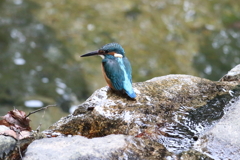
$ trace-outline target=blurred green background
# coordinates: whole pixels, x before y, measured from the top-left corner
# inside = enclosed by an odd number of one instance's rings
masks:
[[[125,50],[127,56],[132,63],[133,73],[133,82],[141,82],[159,76],[170,74],[189,74],[215,80],[219,79],[234,66],[240,63],[240,6],[238,0],[208,0],[204,1],[200,0],[124,0],[120,1],[98,0],[87,1],[71,0],[0,0],[0,117],[14,107],[29,112],[35,109],[27,108],[29,100],[35,100],[40,107],[50,104],[56,104],[60,107],[53,107],[47,110],[44,119],[42,111],[31,116],[35,128],[42,119],[45,128],[69,112],[69,108],[84,101],[97,89],[106,85],[100,69],[101,59],[98,57],[80,58],[79,55],[97,49],[106,43],[117,42],[121,44]]]

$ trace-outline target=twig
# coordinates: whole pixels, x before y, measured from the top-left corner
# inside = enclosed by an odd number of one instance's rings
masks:
[[[49,105],[45,107],[43,107],[41,108],[36,110],[29,113],[25,118],[29,117],[30,115],[40,111],[45,110],[50,107],[57,106],[55,105]]]
[[[22,160],[23,158],[21,150],[20,140],[18,138],[17,141],[17,147],[19,152],[20,158]]]
[[[45,109],[42,115],[42,118],[40,120],[39,125],[36,130],[38,134],[40,131],[40,129],[42,124],[41,120],[42,121],[45,115]]]

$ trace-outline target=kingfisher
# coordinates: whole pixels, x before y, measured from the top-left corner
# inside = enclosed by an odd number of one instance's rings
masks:
[[[98,55],[102,58],[102,69],[103,75],[107,83],[111,89],[125,93],[132,99],[136,98],[136,95],[133,89],[132,84],[132,70],[131,65],[129,61],[125,55],[125,52],[123,48],[120,44],[116,43],[110,43],[103,46],[98,50],[94,51],[81,55],[81,57],[84,57]]]

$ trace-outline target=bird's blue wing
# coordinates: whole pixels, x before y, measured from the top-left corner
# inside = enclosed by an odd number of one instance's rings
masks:
[[[123,90],[123,81],[125,80],[123,71],[121,70],[120,66],[116,60],[112,59],[103,59],[102,64],[103,64],[103,68],[107,77],[109,78],[113,86],[116,90],[121,90],[119,91]]]
[[[124,87],[125,92],[127,93],[129,97],[134,98],[136,97],[136,95],[132,87],[132,70],[131,65],[127,58],[125,57],[123,57],[123,61],[125,68],[130,84],[126,85],[129,87]]]
[[[132,70],[131,65],[127,58],[128,57],[123,57],[123,62],[125,66],[128,77],[131,83],[132,83]]]

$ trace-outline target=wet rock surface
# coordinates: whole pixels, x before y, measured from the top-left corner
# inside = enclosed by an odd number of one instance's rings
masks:
[[[207,119],[208,114],[204,114],[204,112],[216,111],[218,113],[214,119],[219,119],[223,114],[223,106],[225,105],[225,101],[223,102],[222,107],[218,108],[209,106],[212,103],[217,103],[222,96],[230,98],[229,92],[235,87],[232,84],[215,82],[191,76],[181,75],[170,75],[157,78],[141,83],[136,83],[134,86],[138,95],[137,99],[135,101],[127,99],[127,97],[122,98],[122,95],[118,95],[114,93],[106,87],[103,88],[95,92],[85,103],[81,104],[77,110],[70,116],[62,119],[57,123],[52,126],[52,130],[60,132],[64,134],[79,135],[85,136],[89,138],[95,137],[99,137],[111,134],[123,134],[135,136],[139,134],[145,135],[145,133],[155,134],[157,130],[162,134],[168,134],[167,128],[174,131],[173,135],[178,135],[183,131],[176,132],[174,127],[181,126],[181,121],[187,121],[185,117],[193,118],[197,116],[202,119],[195,118],[202,123],[203,119]],[[180,129],[191,132],[188,127],[182,128]],[[189,124],[190,127],[195,128],[194,124]],[[190,114],[195,116],[189,116],[189,112],[193,112]],[[192,132],[191,136],[194,137],[194,133]],[[174,121],[176,125],[172,125]]]

